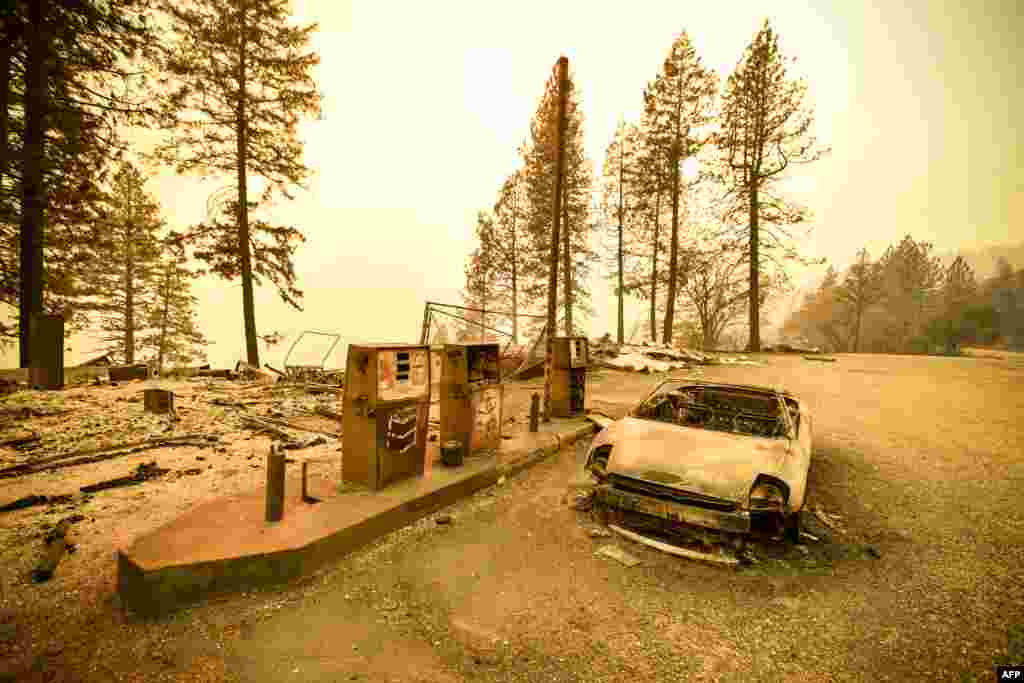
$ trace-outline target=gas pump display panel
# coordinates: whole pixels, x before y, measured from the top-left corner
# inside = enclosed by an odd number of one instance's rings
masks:
[[[397,401],[423,398],[429,393],[428,374],[429,352],[424,348],[414,350],[381,350],[378,354],[378,401]]]
[[[570,358],[570,366],[573,368],[584,367],[588,365],[588,340],[584,337],[570,338],[569,342]]]

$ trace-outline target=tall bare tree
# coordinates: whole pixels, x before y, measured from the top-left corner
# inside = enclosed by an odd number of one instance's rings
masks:
[[[806,209],[782,196],[779,183],[793,165],[810,163],[821,158],[828,150],[820,148],[811,132],[813,116],[811,107],[805,103],[806,84],[787,76],[787,62],[779,48],[778,36],[766,20],[728,79],[723,97],[720,132],[717,139],[732,200],[729,219],[745,223],[749,250],[749,332],[748,351],[760,351],[760,305],[759,286],[762,258],[768,250],[777,250],[791,257],[792,249],[786,242],[791,236],[784,227],[802,222],[809,216]]]
[[[274,263],[263,269],[285,302],[300,311],[301,290],[295,289],[291,255],[302,234],[296,229],[264,223],[250,224],[250,211],[258,206],[249,197],[250,176],[261,178],[266,186],[260,201],[266,202],[277,194],[291,200],[291,188],[302,187],[310,172],[302,161],[302,145],[297,128],[304,115],[317,115],[321,99],[311,72],[320,59],[310,48],[310,39],[318,25],[292,26],[289,0],[163,0],[172,33],[163,57],[170,78],[165,82],[168,94],[163,107],[163,125],[169,136],[157,152],[157,158],[173,163],[179,171],[235,175],[233,240],[209,236],[231,227],[223,223],[198,226],[183,239],[208,239],[209,250],[196,252],[200,259],[209,253],[219,273],[226,278],[241,277],[247,363],[259,367],[259,360],[254,305],[254,260],[274,258]],[[271,237],[274,245],[254,248],[254,232]]]
[[[747,284],[742,276],[743,255],[719,249],[710,249],[694,254],[689,276],[683,286],[683,295],[690,308],[695,312],[700,328],[703,349],[713,349],[719,346],[722,333],[736,321],[748,296]]]

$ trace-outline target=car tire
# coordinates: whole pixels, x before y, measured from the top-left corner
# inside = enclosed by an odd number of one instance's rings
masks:
[[[802,511],[797,511],[791,515],[785,520],[784,533],[784,538],[788,541],[799,545],[801,532],[801,517]]]

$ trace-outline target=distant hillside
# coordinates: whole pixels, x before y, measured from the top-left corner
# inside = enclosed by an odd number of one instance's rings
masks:
[[[1024,242],[1014,244],[1002,244],[974,249],[945,252],[938,255],[946,263],[952,261],[958,254],[962,256],[972,268],[978,280],[982,280],[996,274],[998,261],[1001,257],[1006,258],[1015,270],[1024,268]]]

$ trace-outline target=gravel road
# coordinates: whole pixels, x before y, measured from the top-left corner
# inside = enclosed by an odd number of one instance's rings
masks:
[[[299,586],[263,591],[193,608],[157,622],[122,614],[110,596],[69,622],[81,628],[36,656],[30,671],[11,672],[9,680],[478,681],[871,680],[991,680],[996,663],[1024,664],[1024,515],[1019,492],[1024,473],[1024,371],[1023,357],[1005,353],[1001,359],[839,355],[837,363],[813,363],[796,356],[759,356],[765,365],[706,368],[702,376],[748,383],[779,383],[807,399],[814,411],[815,449],[809,492],[810,503],[840,516],[845,534],[808,523],[821,541],[804,548],[765,546],[759,564],[736,571],[680,560],[621,539],[592,536],[594,521],[565,504],[570,480],[578,474],[585,443],[444,511],[450,523],[429,517],[348,558]],[[652,382],[651,377],[600,372],[589,389],[605,410],[615,412]],[[630,568],[595,552],[613,544],[641,561]],[[59,615],[53,615],[54,632],[61,633]]]

